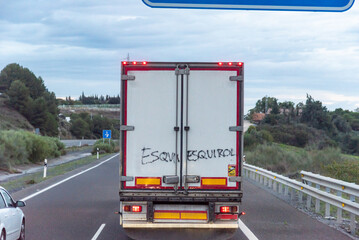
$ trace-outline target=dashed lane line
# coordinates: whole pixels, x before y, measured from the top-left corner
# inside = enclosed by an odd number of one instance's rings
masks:
[[[258,239],[248,227],[239,219],[238,220],[238,224],[240,229],[245,235],[248,239],[249,240],[258,240]]]
[[[104,228],[106,224],[102,224],[99,228],[97,232],[95,234],[91,240],[97,240],[97,239],[101,233]]]

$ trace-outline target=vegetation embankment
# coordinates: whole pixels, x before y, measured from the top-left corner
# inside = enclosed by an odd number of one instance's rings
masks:
[[[94,155],[97,154],[97,150],[100,154],[108,153],[112,153],[119,152],[119,147],[117,141],[112,141],[100,139],[101,140],[97,140],[95,144],[93,145],[92,152],[90,152]]]
[[[274,98],[270,98],[266,97],[258,101],[255,108],[250,110],[248,117],[251,120],[256,122],[257,126],[251,126],[244,136],[244,143],[247,162],[291,177],[299,177],[300,170],[306,170],[342,180],[359,184],[359,136],[358,132],[359,112],[353,112],[337,109],[332,112],[323,107],[321,101],[316,101],[308,94],[306,104],[301,103],[296,106],[291,102],[280,103]],[[258,119],[258,113],[262,112],[262,119]]]
[[[47,137],[40,136],[27,131],[19,130],[21,131],[9,130],[0,131],[0,168],[7,171],[11,172],[14,170],[14,166],[21,164],[28,163],[34,163],[43,162],[45,158],[52,158],[57,157],[66,153],[64,144],[57,138]]]

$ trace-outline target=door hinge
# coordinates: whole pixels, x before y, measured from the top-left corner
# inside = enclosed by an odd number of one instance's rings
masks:
[[[134,180],[134,177],[130,176],[120,176],[120,180],[121,182],[132,181]]]
[[[231,81],[243,81],[244,77],[243,79],[243,75],[238,75],[240,76],[230,76],[229,79]]]
[[[229,177],[229,182],[241,182],[242,180],[242,178],[240,177]]]
[[[229,126],[229,131],[242,132],[243,132],[243,126],[231,126],[230,128]]]
[[[120,131],[134,131],[135,127],[134,126],[122,125],[120,127]]]
[[[121,75],[121,80],[123,81],[128,80],[126,81],[131,81],[135,80],[135,76],[133,75]]]

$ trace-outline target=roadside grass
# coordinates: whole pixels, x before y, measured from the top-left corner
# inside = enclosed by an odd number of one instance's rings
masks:
[[[43,171],[38,172],[27,175],[5,182],[1,183],[1,186],[8,190],[11,193],[18,191],[34,184],[36,184],[52,178],[66,173],[81,167],[89,164],[97,160],[97,155],[92,155],[94,156],[89,156],[81,159],[65,163],[57,166],[47,168],[47,177],[43,179]],[[101,154],[100,157],[101,158],[111,154]]]
[[[88,150],[92,149],[92,146],[85,144],[81,146],[73,146],[65,148],[65,151],[68,153],[78,151],[84,150]]]
[[[327,148],[319,150],[315,149],[315,150],[274,143],[265,143],[243,149],[246,156],[246,161],[250,164],[267,169],[274,172],[293,178],[300,179],[300,171],[303,170],[342,180],[348,182],[353,182],[359,185],[359,157],[345,154],[342,154],[338,148]]]

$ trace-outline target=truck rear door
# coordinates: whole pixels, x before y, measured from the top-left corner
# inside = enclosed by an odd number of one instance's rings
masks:
[[[240,182],[242,147],[243,103],[243,63],[122,63],[122,104],[121,127],[121,189],[126,190],[136,189],[141,190],[155,189],[184,192],[230,190],[240,190]]]

